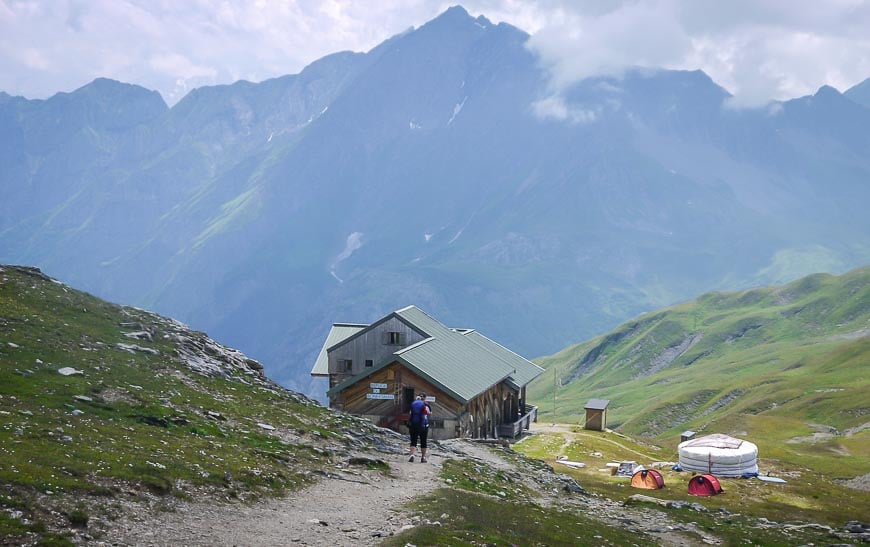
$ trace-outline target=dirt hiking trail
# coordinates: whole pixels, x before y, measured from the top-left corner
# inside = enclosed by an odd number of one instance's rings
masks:
[[[420,463],[419,454],[414,463],[407,462],[407,454],[386,455],[383,459],[390,467],[388,472],[340,464],[315,484],[281,499],[270,499],[253,504],[231,503],[222,505],[193,503],[180,504],[172,511],[152,511],[118,524],[118,528],[112,531],[107,545],[208,545],[221,546],[244,545],[373,545],[413,524],[408,506],[411,499],[426,494],[443,485],[438,477],[445,457],[456,457],[457,451],[432,448],[428,463]],[[493,457],[487,448],[469,443],[462,443],[461,453],[472,452],[482,459]],[[437,520],[439,515],[428,515],[429,520]],[[445,442],[441,446],[449,447],[457,443]]]

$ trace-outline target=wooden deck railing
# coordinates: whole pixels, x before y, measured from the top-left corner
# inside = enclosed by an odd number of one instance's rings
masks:
[[[500,425],[498,431],[500,437],[505,437],[514,438],[518,435],[525,429],[529,429],[530,424],[537,421],[537,412],[538,408],[536,406],[526,405],[526,413],[520,417],[517,421]]]

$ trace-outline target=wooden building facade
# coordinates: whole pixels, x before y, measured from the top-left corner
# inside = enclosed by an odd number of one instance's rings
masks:
[[[514,437],[536,420],[537,409],[526,402],[526,385],[543,372],[541,368],[471,329],[448,329],[413,305],[391,314],[370,325],[336,323],[330,332],[312,371],[315,376],[328,376],[330,407],[362,416],[381,426],[406,433],[410,405],[418,394],[425,393],[432,409],[430,437],[436,439],[459,437],[487,438]]]

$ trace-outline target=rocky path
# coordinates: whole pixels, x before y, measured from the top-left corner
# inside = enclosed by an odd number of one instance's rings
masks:
[[[117,522],[103,540],[103,545],[139,545],[162,546],[195,545],[224,546],[247,545],[377,545],[385,538],[421,523],[421,518],[409,507],[413,497],[425,495],[444,484],[438,476],[446,458],[468,458],[497,470],[515,467],[489,446],[460,440],[441,442],[432,449],[428,464],[408,463],[406,455],[393,454],[384,458],[390,469],[386,472],[339,464],[317,483],[285,498],[261,501],[254,504],[232,503],[221,504],[181,503],[171,511],[150,510]],[[564,496],[564,481],[573,481],[542,466],[523,470],[525,479],[541,493],[538,503],[570,508],[628,529],[642,530],[651,517],[648,510],[624,507],[609,500],[581,495]],[[660,529],[643,532],[651,542],[677,546],[719,543],[717,539],[697,529],[668,522],[659,516]],[[427,515],[424,520],[437,521],[440,515]]]
[[[251,505],[232,503],[223,505],[186,503],[169,512],[150,512],[119,523],[106,539],[106,545],[209,545],[220,546],[243,545],[375,545],[381,540],[419,522],[408,506],[413,497],[427,494],[442,484],[438,476],[445,458],[452,456],[452,450],[448,449],[433,449],[428,463],[408,463],[406,455],[392,455],[385,458],[391,470],[385,472],[341,465],[318,483],[282,499],[267,500]],[[481,451],[481,456],[486,457],[486,449],[469,444],[464,450]]]

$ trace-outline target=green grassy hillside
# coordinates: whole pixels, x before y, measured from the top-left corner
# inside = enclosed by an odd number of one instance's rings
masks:
[[[352,441],[362,446],[361,439],[348,439],[345,430],[370,431],[362,420],[331,412],[302,396],[288,391],[263,377],[260,364],[174,321],[137,309],[110,304],[56,282],[34,269],[0,265],[0,543],[66,543],[73,535],[87,533],[91,539],[99,536],[99,521],[118,517],[123,499],[158,503],[167,496],[189,499],[206,497],[248,499],[285,492],[307,484],[334,452]]]
[[[609,399],[608,426],[628,434],[672,442],[685,430],[739,434],[759,443],[762,455],[780,458],[846,478],[870,472],[870,268],[864,267],[840,276],[813,275],[783,286],[727,293],[713,292],[686,303],[643,315],[608,334],[539,360],[548,371],[530,387],[530,398],[541,407],[541,421],[553,421],[555,383],[555,421],[583,423],[585,402],[591,397]]]

